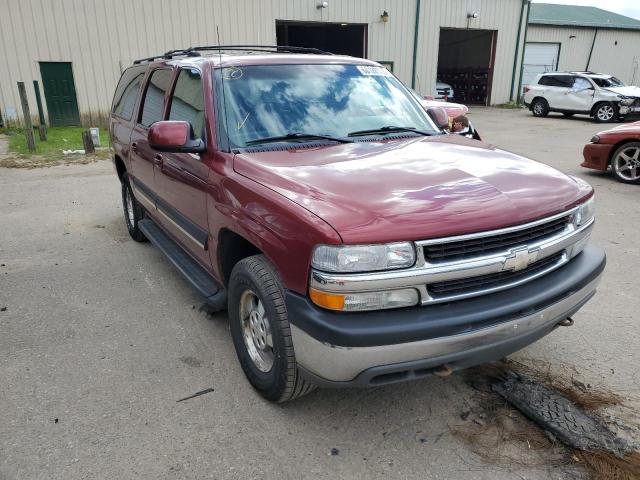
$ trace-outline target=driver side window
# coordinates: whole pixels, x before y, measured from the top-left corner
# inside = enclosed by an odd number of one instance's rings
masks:
[[[182,69],[179,73],[171,101],[169,119],[189,122],[192,126],[196,138],[200,138],[203,136],[204,118],[204,95],[200,72],[196,69]]]

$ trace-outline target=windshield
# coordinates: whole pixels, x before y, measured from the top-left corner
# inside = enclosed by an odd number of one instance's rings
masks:
[[[622,87],[626,85],[621,81],[615,77],[605,78],[590,77],[596,85],[603,88],[618,87]]]
[[[227,131],[231,147],[244,147],[262,139],[289,136],[285,141],[300,141],[305,139],[304,135],[317,135],[346,138],[350,133],[390,126],[414,129],[434,134],[438,133],[418,102],[397,79],[382,67],[358,65],[270,65],[231,67],[215,70],[215,77],[218,88],[224,85],[224,93],[216,95],[226,108],[218,108],[219,112],[226,112],[226,118],[219,122]],[[380,135],[389,134],[383,131]]]

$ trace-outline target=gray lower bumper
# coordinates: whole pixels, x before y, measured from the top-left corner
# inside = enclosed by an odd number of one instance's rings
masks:
[[[498,359],[523,348],[549,333],[564,319],[572,315],[586,303],[595,293],[600,277],[598,276],[583,287],[558,301],[536,312],[467,333],[398,344],[361,347],[342,347],[328,344],[317,340],[295,325],[290,325],[297,359],[302,370],[311,381],[321,386],[341,387],[375,385],[399,382],[431,374],[437,368],[445,364],[455,370]]]

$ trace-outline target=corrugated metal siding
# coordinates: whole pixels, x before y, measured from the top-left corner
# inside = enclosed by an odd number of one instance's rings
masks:
[[[421,33],[419,41],[417,82],[416,89],[422,93],[432,92],[435,88],[440,28],[467,28],[467,21],[471,29],[497,30],[496,54],[491,96],[491,104],[497,104],[509,102],[514,59],[516,52],[516,39],[518,31],[522,2],[518,1],[474,0],[422,0]],[[467,14],[478,12],[478,18],[467,20]],[[520,55],[518,55],[517,62],[518,70],[520,63]],[[524,36],[524,26],[520,37]]]
[[[589,67],[593,71],[601,72],[611,74],[617,77],[628,84],[640,84],[640,31],[603,30],[599,30]]]
[[[560,52],[557,70],[564,71],[577,71],[585,69],[589,53],[593,40],[594,30],[586,28],[545,27],[534,25],[530,25],[528,30],[527,39],[528,42],[547,42],[560,43]]]
[[[72,62],[79,107],[84,123],[96,123],[105,116],[121,71],[135,59],[197,44],[217,44],[216,24],[219,28],[221,43],[241,43],[276,44],[275,20],[291,20],[364,23],[368,24],[368,59],[394,62],[394,73],[407,84],[411,84],[411,77],[416,0],[332,0],[327,9],[318,9],[316,0],[100,0],[0,0],[0,52],[2,65],[10,67],[0,69],[0,109],[12,106],[19,110],[16,81],[26,81],[31,109],[35,112],[35,100],[31,80],[41,80],[38,61],[61,61]],[[516,34],[521,4],[521,0],[423,0],[417,71],[419,91],[431,93],[435,85],[439,31],[440,27],[467,28],[466,12],[479,11],[479,18],[471,21],[470,27],[498,30],[496,62],[492,93],[493,104],[508,101]],[[379,17],[385,9],[390,15],[390,21],[384,24]]]
[[[627,83],[640,83],[640,32],[628,30],[599,29],[588,70],[614,75]],[[536,42],[540,41],[561,43],[558,70],[568,71],[585,70],[595,33],[595,29],[585,28],[536,26],[531,25],[528,32],[527,41]]]

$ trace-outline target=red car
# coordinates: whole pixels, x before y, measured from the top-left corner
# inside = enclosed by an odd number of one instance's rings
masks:
[[[615,178],[623,183],[640,184],[640,121],[616,127],[599,133],[592,137],[591,142],[584,147],[583,151],[584,161],[581,166],[588,168],[605,171],[610,167]]]
[[[425,109],[438,108],[443,108],[447,113],[450,118],[454,118],[460,115],[466,115],[469,110],[467,106],[462,104],[451,102],[436,100],[429,98],[425,97],[420,99],[421,103]]]
[[[547,166],[463,136],[444,134],[406,87],[379,64],[364,59],[332,55],[295,47],[194,47],[139,61],[124,72],[114,95],[110,123],[115,169],[120,180],[126,225],[133,240],[153,242],[202,295],[212,309],[227,309],[232,340],[240,363],[250,383],[269,400],[286,402],[318,386],[373,386],[419,378],[431,374],[448,375],[454,370],[503,357],[543,337],[559,326],[572,325],[571,316],[593,296],[605,264],[604,251],[587,244],[594,224],[593,188],[581,180],[567,176]]]

